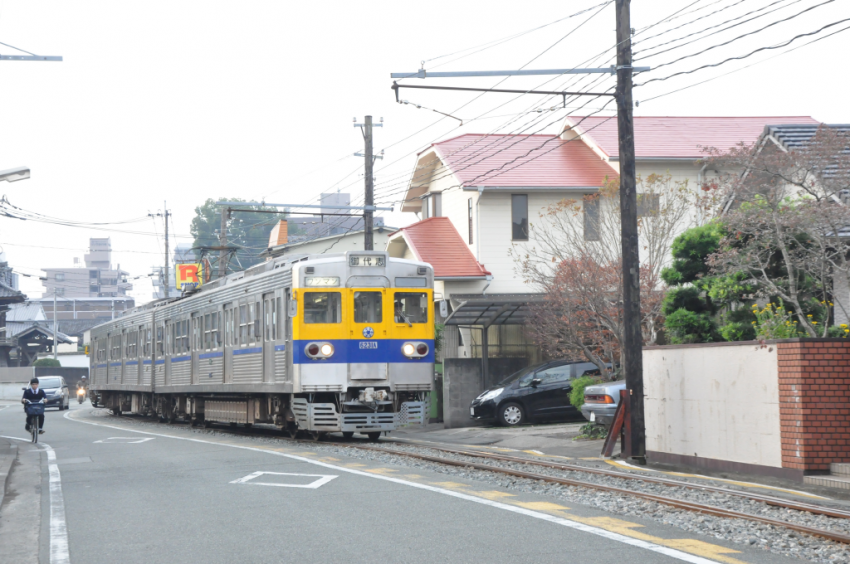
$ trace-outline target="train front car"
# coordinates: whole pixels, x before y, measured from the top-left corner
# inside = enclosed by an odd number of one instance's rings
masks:
[[[373,439],[400,426],[426,423],[428,415],[428,393],[432,387],[434,368],[433,270],[429,264],[389,257],[386,252],[347,252],[342,262],[339,257],[315,257],[293,265],[290,311],[292,326],[293,397],[291,407],[299,428],[315,433],[341,430],[345,436],[363,432]]]

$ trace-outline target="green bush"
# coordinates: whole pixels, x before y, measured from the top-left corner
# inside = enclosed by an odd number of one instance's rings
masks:
[[[601,377],[597,376],[583,376],[573,381],[570,396],[570,404],[577,409],[580,409],[584,402],[584,389],[588,386],[600,383],[603,381]]]
[[[708,310],[706,302],[699,289],[693,286],[675,287],[670,289],[665,296],[662,303],[662,312],[666,317],[680,309],[684,309],[692,312],[701,313]]]
[[[668,315],[665,321],[665,333],[668,340],[671,344],[683,344],[705,342],[712,342],[717,331],[715,323],[708,313],[697,313],[681,308]]]
[[[52,358],[43,358],[35,361],[33,364],[34,367],[47,367],[56,368],[61,367],[61,363],[57,360]]]

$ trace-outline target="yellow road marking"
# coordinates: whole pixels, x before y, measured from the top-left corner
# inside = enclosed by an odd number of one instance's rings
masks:
[[[477,496],[482,497],[486,499],[493,500],[498,500],[507,497],[516,497],[516,495],[494,490],[491,491],[484,491],[468,492]]]
[[[694,539],[666,539],[634,530],[638,528],[644,528],[642,524],[632,522],[612,517],[593,517],[589,518],[579,517],[571,514],[566,516],[572,520],[630,537],[679,550],[699,556],[728,564],[745,564],[743,561],[723,555],[727,554],[740,554],[740,551]]]
[[[318,453],[312,452],[296,452],[292,453],[292,454],[304,456],[309,455],[315,455]]]
[[[366,466],[365,464],[357,463],[349,463],[345,464],[346,467],[357,468],[367,467]]]
[[[332,457],[325,457],[319,460],[325,461],[338,462],[340,459]]]
[[[447,481],[449,482],[435,482],[434,485],[444,487],[449,489],[466,488],[471,487],[466,484]]]
[[[385,468],[376,468],[374,469],[367,469],[364,471],[376,474],[385,475],[395,472],[399,471],[395,469]]]
[[[512,504],[528,509],[538,511],[559,513],[558,512],[570,509],[571,508],[549,502],[515,502]]]
[[[404,476],[408,478],[415,479],[421,479],[422,477],[421,475],[413,474],[405,474]]]

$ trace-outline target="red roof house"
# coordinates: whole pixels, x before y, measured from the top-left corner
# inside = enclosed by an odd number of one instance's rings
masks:
[[[806,116],[716,117],[641,117],[634,117],[635,150],[637,159],[697,159],[706,156],[701,147],[713,147],[726,151],[741,142],[752,143],[758,140],[766,125],[807,124],[820,124],[814,118]],[[618,160],[619,154],[617,120],[609,117],[593,117],[568,116],[564,127],[571,127],[584,138],[589,145],[597,147],[603,154],[612,160]]]
[[[390,235],[387,249],[390,255],[399,258],[409,258],[430,263],[433,267],[435,280],[464,280],[485,279],[491,274],[476,259],[448,217],[432,217],[403,228]]]

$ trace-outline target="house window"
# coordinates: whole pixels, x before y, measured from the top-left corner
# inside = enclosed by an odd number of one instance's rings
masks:
[[[515,194],[511,196],[512,212],[512,239],[516,241],[528,241],[528,196],[524,194]]]
[[[55,276],[55,280],[58,281],[64,281],[65,279],[65,274],[63,273],[56,273]]]
[[[54,288],[55,295],[60,296],[65,294],[65,288]]]
[[[473,244],[473,199],[469,197],[468,202],[468,242],[470,245]]]
[[[657,215],[660,208],[660,194],[637,194],[637,213],[638,217],[643,217]]]
[[[600,201],[598,196],[589,195],[584,198],[583,203],[584,237],[585,241],[599,241],[599,211]]]

